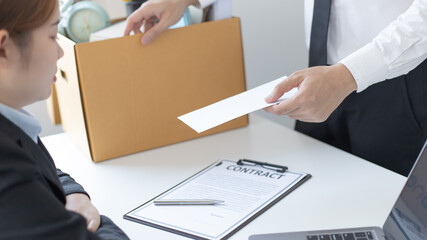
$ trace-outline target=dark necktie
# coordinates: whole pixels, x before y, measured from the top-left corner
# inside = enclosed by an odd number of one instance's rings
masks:
[[[327,40],[329,21],[331,5],[331,0],[314,0],[314,7],[312,25],[310,41],[309,58],[309,67],[323,65],[327,65]]]

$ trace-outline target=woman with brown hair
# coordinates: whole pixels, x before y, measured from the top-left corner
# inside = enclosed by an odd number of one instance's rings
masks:
[[[57,60],[63,56],[63,52],[56,40],[59,20],[58,0],[0,0],[0,217],[0,239],[129,239],[111,220],[104,216],[100,216],[97,210],[92,204],[87,193],[68,175],[56,168],[52,159],[38,137],[41,128],[39,123],[22,108],[27,105],[47,98],[51,93],[51,85],[55,80],[56,66]]]

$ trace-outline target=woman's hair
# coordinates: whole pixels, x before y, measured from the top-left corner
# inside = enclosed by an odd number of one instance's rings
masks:
[[[12,40],[21,48],[25,48],[29,41],[31,31],[46,23],[52,15],[54,11],[58,6],[58,0],[0,0],[0,29],[4,29],[7,30]]]

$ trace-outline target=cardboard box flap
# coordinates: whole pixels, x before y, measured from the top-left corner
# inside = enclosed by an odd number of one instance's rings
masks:
[[[87,135],[80,93],[80,88],[77,74],[77,70],[75,56],[75,43],[69,39],[59,34],[58,35],[58,41],[64,52],[64,57],[59,60],[58,63],[57,82],[54,84],[57,92],[57,98],[62,127],[74,140],[79,146],[82,151],[88,156],[90,156],[90,152],[89,141]]]

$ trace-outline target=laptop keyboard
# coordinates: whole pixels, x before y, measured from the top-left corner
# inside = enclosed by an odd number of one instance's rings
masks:
[[[321,234],[311,234],[307,236],[307,240],[373,240],[373,234],[370,230],[366,232],[362,232],[346,233],[341,233]]]

